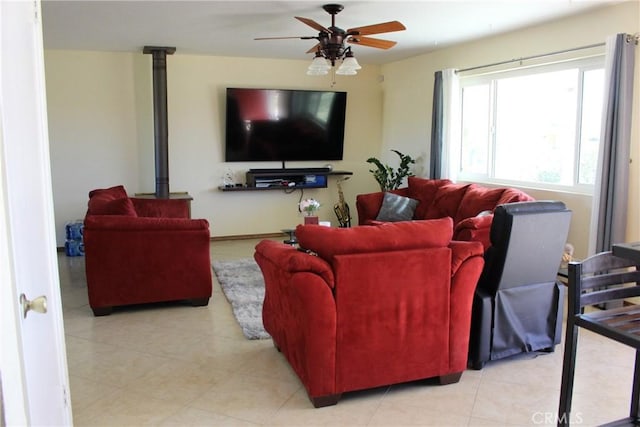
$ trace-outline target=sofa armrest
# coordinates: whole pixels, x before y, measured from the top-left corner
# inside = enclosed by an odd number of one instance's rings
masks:
[[[452,240],[449,245],[452,252],[452,266],[451,271],[454,278],[459,269],[463,266],[465,262],[474,257],[478,256],[483,258],[484,252],[482,246],[479,242],[456,241]],[[484,264],[484,258],[483,260],[483,266]]]
[[[382,204],[384,193],[382,192],[378,192],[374,193],[362,194],[356,196],[356,207],[358,215],[358,225],[365,225],[375,220]]]
[[[482,245],[478,242],[466,242],[452,241],[450,245],[452,252],[452,274],[450,304],[450,342],[450,368],[452,372],[459,372],[465,370],[467,366],[468,350],[472,308],[474,292],[484,264]]]
[[[476,241],[482,243],[484,250],[485,250],[491,245],[490,240],[490,231],[494,215],[492,214],[482,216],[477,216],[465,219],[456,224],[454,228],[454,240],[465,241]]]
[[[302,272],[306,272],[313,273],[323,278],[327,285],[332,289],[335,285],[334,274],[329,264],[321,258],[295,249],[289,245],[274,241],[268,240],[263,240],[256,245],[256,251],[254,258],[259,259],[263,262],[271,263],[276,265],[281,269],[290,274]]]
[[[177,218],[189,218],[189,202],[181,199],[166,199],[140,198],[132,197],[131,199],[134,205],[137,214],[141,217],[154,217]]]
[[[269,240],[265,240],[257,244],[254,256],[263,274],[265,285],[265,295],[262,312],[264,327],[271,336],[276,346],[284,355],[297,375],[301,378],[311,398],[335,394],[336,344],[336,308],[333,294],[334,278],[329,264],[320,258],[297,250],[291,246]]]

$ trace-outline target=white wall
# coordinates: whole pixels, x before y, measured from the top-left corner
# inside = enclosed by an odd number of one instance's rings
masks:
[[[312,77],[305,75],[308,61],[295,61],[184,55],[177,53],[167,57],[169,156],[170,191],[188,191],[193,197],[192,216],[210,220],[212,236],[224,236],[271,233],[294,226],[302,220],[297,210],[300,191],[289,194],[279,191],[223,192],[218,189],[225,171],[231,167],[239,181],[244,181],[244,173],[248,168],[281,167],[280,163],[224,163],[224,95],[226,87],[257,87],[348,91],[344,160],[332,162],[335,170],[350,170],[355,174],[343,185],[346,201],[351,205],[355,221],[355,194],[377,190],[377,185],[368,170],[367,158],[380,153],[382,121],[382,91],[378,79],[380,67],[363,64],[363,68],[356,77],[337,77],[337,84],[332,89],[330,76]],[[85,216],[87,193],[92,189],[124,184],[130,194],[155,191],[154,172],[151,56],[140,53],[115,53],[60,51],[50,50],[45,53],[52,162],[58,245],[64,245],[64,223]],[[309,189],[304,191],[304,197],[315,197],[321,202],[320,219],[337,222],[332,208],[338,199],[335,178],[329,178],[329,189]],[[325,162],[288,162],[287,167],[303,166],[314,167],[324,166]]]
[[[428,154],[431,126],[433,86],[433,76],[436,71],[449,68],[460,69],[604,42],[608,35],[619,33],[633,34],[640,31],[640,2],[634,1],[607,7],[585,14],[506,34],[483,39],[382,66],[384,96],[383,101],[383,147],[403,146],[408,147],[419,147]],[[631,167],[628,241],[640,240],[640,127],[639,118],[640,106],[640,51],[636,48],[636,80],[634,102],[634,120],[632,132],[632,156],[634,160]],[[588,249],[588,234],[591,212],[591,197],[523,188],[527,192],[538,199],[554,199],[564,201],[573,212],[569,241],[575,243],[577,256],[585,256]]]
[[[67,221],[83,218],[87,204],[87,194],[90,189],[121,183],[129,187],[135,187],[138,180],[138,151],[136,147],[136,127],[131,55],[87,52],[65,52],[62,56],[46,51],[45,58],[53,188],[57,241],[58,246],[64,245],[64,225]]]

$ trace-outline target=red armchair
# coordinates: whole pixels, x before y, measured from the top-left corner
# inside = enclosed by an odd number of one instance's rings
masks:
[[[212,292],[212,282],[209,247],[210,243],[209,224],[205,219],[187,219],[188,207],[165,199],[141,199],[129,198],[121,185],[107,189],[90,191],[89,207],[84,224],[84,240],[89,304],[96,316],[111,314],[113,306],[181,300],[189,300],[193,306],[207,305]]]
[[[483,266],[482,245],[477,242],[452,242],[452,219],[444,218],[439,220],[390,223],[372,227],[330,228],[313,225],[297,226],[296,235],[302,248],[315,252],[315,256],[275,241],[262,241],[256,247],[255,258],[264,275],[266,290],[263,308],[263,322],[275,345],[283,354],[304,385],[314,406],[319,407],[336,404],[342,393],[437,376],[442,384],[457,382],[466,368],[472,299],[476,283]]]

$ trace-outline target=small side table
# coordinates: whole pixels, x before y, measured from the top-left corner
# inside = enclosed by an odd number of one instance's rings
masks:
[[[297,239],[295,235],[295,229],[282,229],[282,232],[288,235],[288,239],[284,240],[283,243],[293,246],[297,245],[298,243]]]

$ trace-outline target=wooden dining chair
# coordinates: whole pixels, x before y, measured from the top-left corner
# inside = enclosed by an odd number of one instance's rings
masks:
[[[623,305],[617,308],[585,312],[584,307],[640,296],[640,262],[616,256],[611,252],[602,252],[579,262],[571,262],[568,266],[568,309],[562,377],[557,426],[568,426],[570,422],[578,333],[579,328],[584,328],[618,342],[636,348],[635,365],[633,379],[631,404],[629,417],[614,422],[607,425],[624,426],[635,426],[639,424],[640,384],[640,305]]]

